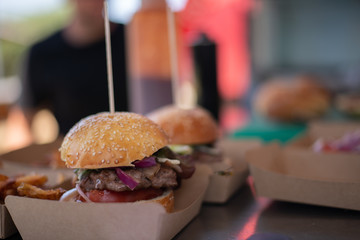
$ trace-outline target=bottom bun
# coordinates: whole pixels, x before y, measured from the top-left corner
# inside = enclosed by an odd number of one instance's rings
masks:
[[[166,210],[168,212],[172,212],[174,208],[174,195],[173,190],[169,189],[165,191],[164,192],[162,195],[152,199],[146,200],[142,200],[137,202],[152,202],[161,204]],[[72,188],[74,189],[69,190],[63,194],[59,201],[68,202],[73,202],[77,201],[78,197],[79,197],[79,193],[78,193],[76,188]]]
[[[172,212],[174,208],[174,195],[173,190],[170,189],[165,191],[164,192],[162,195],[152,199],[146,200],[142,200],[137,202],[153,202],[161,204],[166,210],[168,212]]]

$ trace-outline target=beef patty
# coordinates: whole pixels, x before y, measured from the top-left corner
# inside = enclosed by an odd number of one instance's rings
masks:
[[[122,171],[129,176],[135,181],[139,183],[134,190],[139,189],[154,187],[152,188],[174,188],[178,186],[177,175],[175,171],[171,168],[165,165],[157,163],[157,164],[151,167],[143,168],[123,168]],[[104,169],[100,171],[93,171],[89,173],[89,175],[82,179],[80,183],[80,187],[85,191],[98,190],[109,190],[118,192],[130,190],[118,177],[114,169]]]

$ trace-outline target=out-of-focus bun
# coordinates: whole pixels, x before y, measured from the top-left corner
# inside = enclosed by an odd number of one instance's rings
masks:
[[[216,140],[218,136],[218,128],[215,120],[208,111],[200,107],[196,107],[191,109],[184,109],[171,105],[158,109],[147,115],[150,119],[159,124],[160,126],[166,133],[170,138],[170,142],[173,144],[201,144],[210,143]]]
[[[89,116],[83,119],[71,128],[65,137],[60,150],[62,159],[69,168],[80,168],[93,169],[124,166],[133,166],[131,162],[142,159],[153,154],[155,152],[168,144],[168,138],[161,128],[151,120],[139,114],[124,112],[117,112],[115,113],[101,113]]]
[[[305,75],[301,75],[294,78],[280,79],[273,79],[263,85],[256,94],[255,101],[255,109],[261,114],[271,119],[283,121],[300,121],[307,120],[321,116],[326,112],[330,105],[330,94],[323,87],[316,83],[312,77]]]

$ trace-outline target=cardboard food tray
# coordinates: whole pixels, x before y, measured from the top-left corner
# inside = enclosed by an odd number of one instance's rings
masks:
[[[334,140],[340,138],[346,134],[360,129],[360,122],[333,122],[315,121],[310,123],[309,123],[307,131],[304,134],[290,142],[288,145],[289,147],[304,148],[310,149],[315,141],[319,139],[330,140]]]
[[[0,238],[3,239],[10,237],[18,231],[5,204],[0,204]],[[69,180],[65,180],[59,185],[64,188],[71,186],[71,180],[67,179]],[[47,182],[46,186],[50,188],[57,188],[58,186],[54,184],[55,183],[51,180]],[[49,177],[47,178],[52,179],[56,179],[57,173],[55,176],[55,173],[51,173],[46,175]]]
[[[154,203],[86,203],[64,202],[25,198],[13,196],[7,197],[5,201],[7,207],[23,239],[75,239],[79,240],[84,239],[155,239],[171,239],[199,213],[205,191],[208,184],[210,169],[205,166],[197,168],[193,176],[189,179],[182,181],[181,188],[175,191],[175,211],[171,213],[167,213],[161,205]]]
[[[359,175],[360,164],[359,157],[355,155],[335,154],[321,154],[306,150],[290,148],[282,149],[276,145],[269,145],[255,150],[249,151],[246,157],[250,165],[250,172],[253,177],[257,195],[279,200],[340,208],[356,210],[360,210],[360,173]]]
[[[73,175],[73,172],[66,169],[59,170],[59,171],[51,169],[39,168],[27,167],[24,165],[5,161],[1,164],[3,164],[2,169],[0,169],[0,173],[9,176],[13,176],[19,174],[30,174],[34,173],[39,174],[43,174],[47,176],[48,180],[44,186],[51,188],[57,185],[67,183],[69,182]],[[3,239],[8,237],[12,235],[17,232],[15,225],[7,209],[5,204],[0,204],[0,238]]]
[[[220,175],[215,173],[210,176],[210,180],[209,185],[204,198],[204,202],[215,203],[225,203],[245,182],[249,172],[248,169],[248,165],[245,159],[244,155],[247,150],[255,148],[260,146],[261,142],[258,140],[246,140],[226,139],[222,139],[217,143],[217,147],[223,151],[224,157],[229,159],[231,161],[231,165],[233,166],[231,175]]]
[[[53,169],[46,167],[46,154],[52,151],[60,146],[60,142],[58,141],[49,144],[37,145],[33,145],[4,154],[0,156],[1,162],[0,174],[3,174],[8,176],[12,176],[20,174],[29,174],[33,173],[46,175],[48,178],[46,185],[48,187],[52,187],[61,183],[73,177],[73,171],[68,169]],[[0,238],[4,239],[12,235],[17,232],[15,225],[5,205],[6,204],[0,204]]]

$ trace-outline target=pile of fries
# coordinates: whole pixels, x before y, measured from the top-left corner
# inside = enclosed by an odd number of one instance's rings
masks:
[[[63,188],[52,189],[49,190],[41,188],[48,180],[45,175],[40,175],[34,174],[17,176],[13,177],[9,177],[5,175],[0,174],[0,201],[4,202],[5,197],[9,195],[24,196],[32,198],[44,199],[53,200],[59,200],[62,195],[65,191]]]

